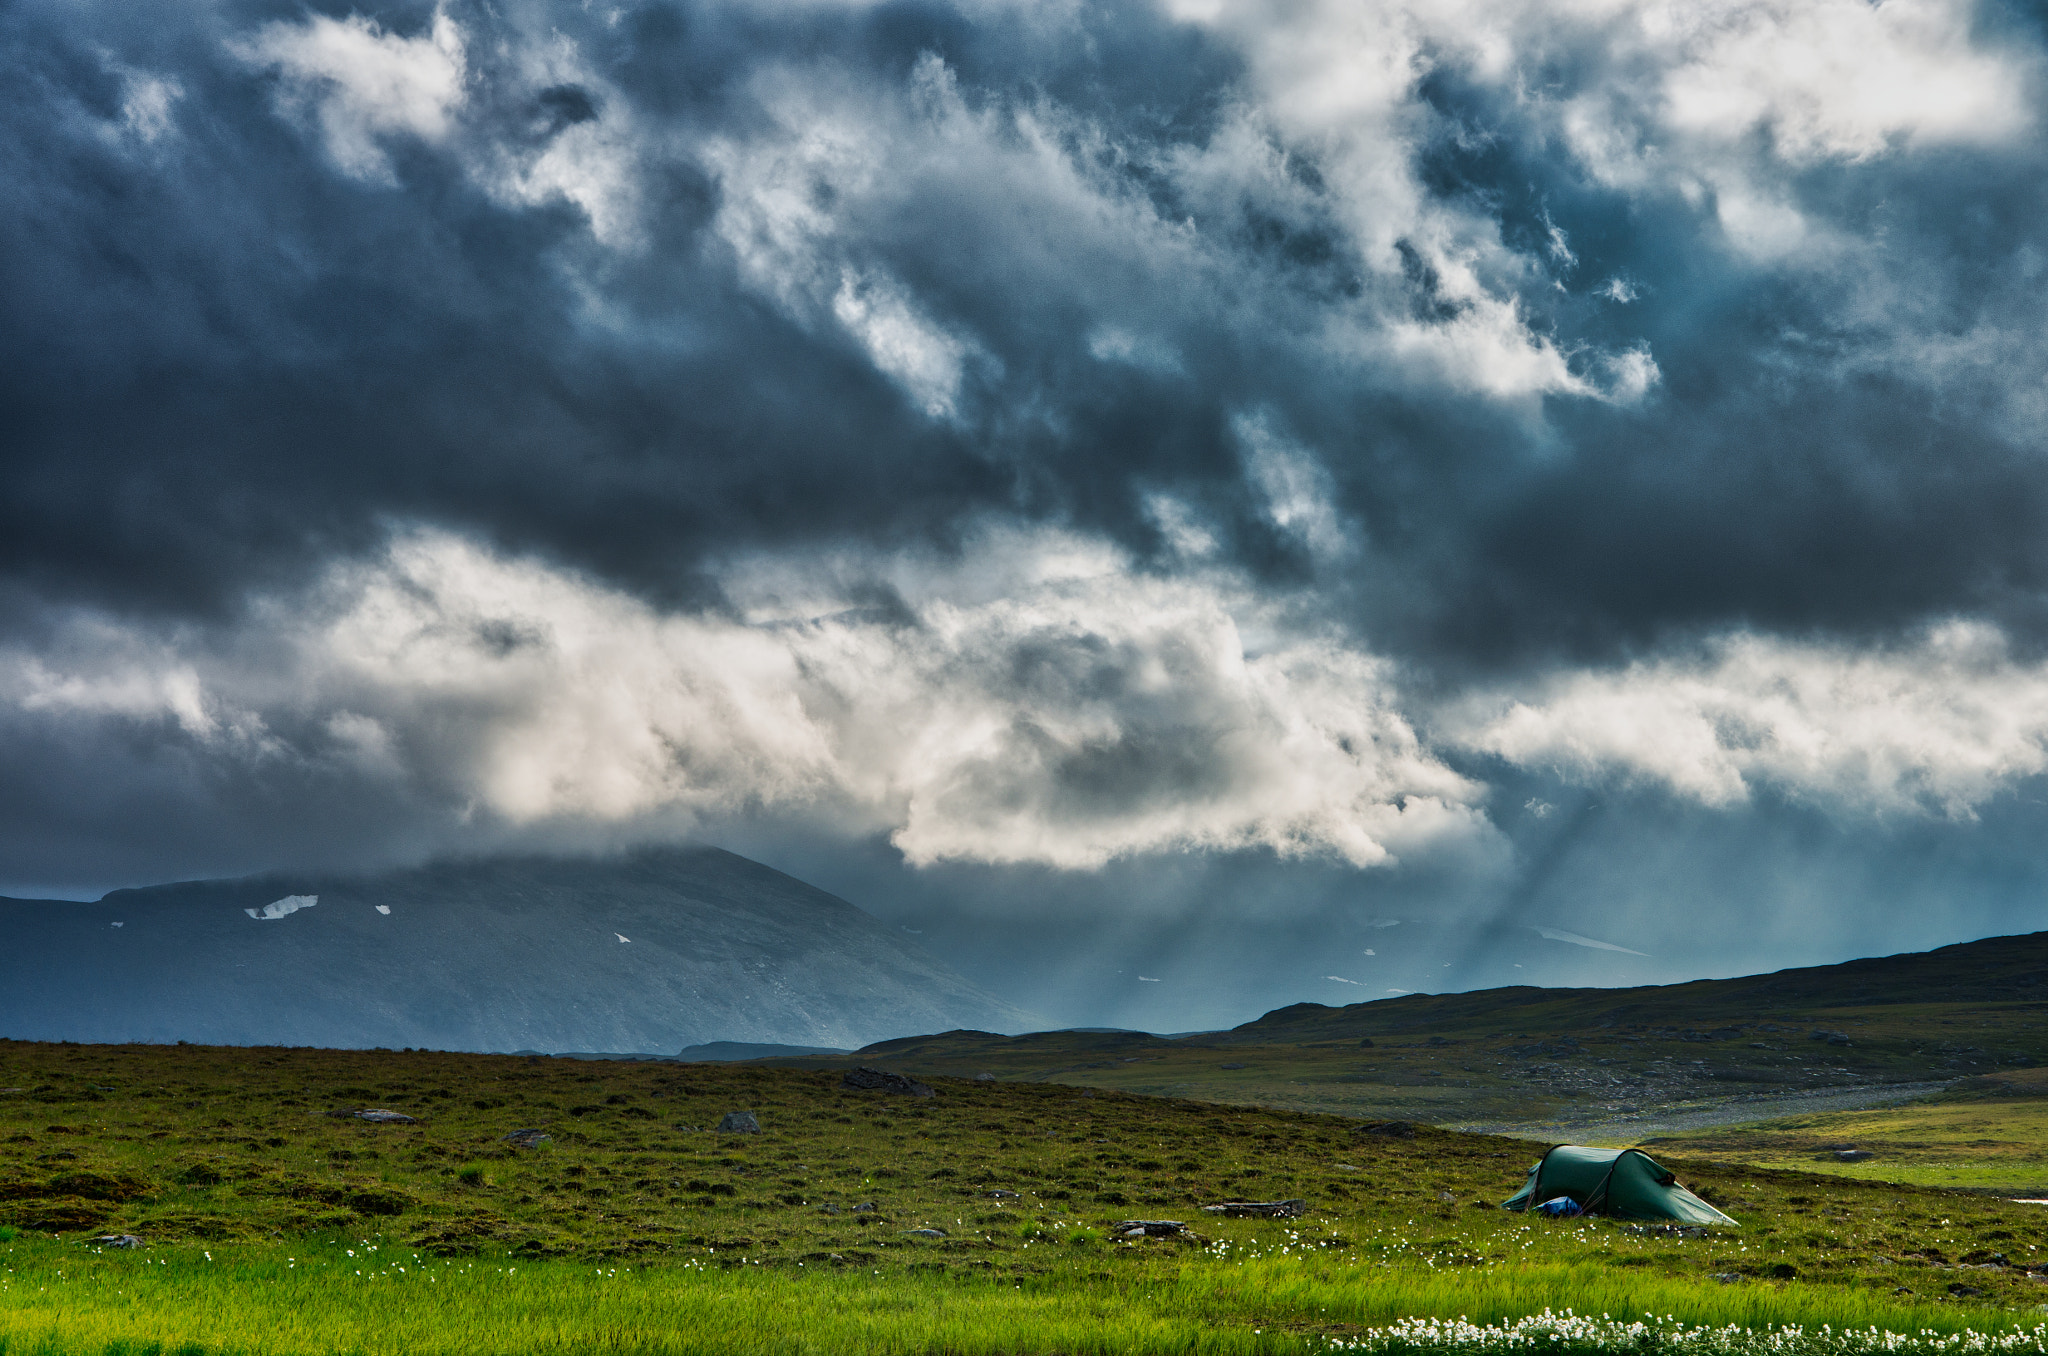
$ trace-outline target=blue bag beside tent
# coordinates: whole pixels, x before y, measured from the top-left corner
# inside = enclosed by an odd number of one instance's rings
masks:
[[[1673,1175],[1639,1149],[1608,1149],[1579,1146],[1558,1146],[1548,1151],[1531,1170],[1527,1183],[1502,1208],[1519,1211],[1535,1208],[1554,1215],[1563,1212],[1551,1209],[1559,1197],[1572,1201],[1581,1212],[1622,1218],[1733,1226],[1738,1223],[1677,1183]]]

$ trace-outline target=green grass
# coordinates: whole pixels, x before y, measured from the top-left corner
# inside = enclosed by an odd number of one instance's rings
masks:
[[[190,1351],[284,1356],[333,1352],[463,1356],[479,1351],[669,1353],[1243,1353],[1309,1350],[1414,1315],[1466,1316],[1484,1324],[1554,1308],[1627,1316],[1680,1313],[1695,1324],[1875,1326],[1901,1332],[1997,1331],[2013,1321],[1983,1309],[1909,1307],[1872,1294],[1845,1296],[1809,1286],[1695,1288],[1677,1280],[1589,1263],[1528,1262],[1486,1269],[1431,1269],[1292,1255],[1184,1260],[1145,1258],[1113,1268],[1071,1258],[1031,1278],[960,1277],[888,1267],[809,1273],[759,1265],[530,1263],[511,1259],[438,1259],[404,1250],[310,1246],[291,1249],[174,1249],[166,1256],[80,1255],[43,1244],[8,1251],[0,1283],[0,1352]]]
[[[842,1090],[833,1072],[391,1052],[1,1045],[0,1125],[0,1285],[0,1353],[287,1352],[1233,1352],[1306,1350],[1414,1315],[1501,1321],[1549,1310],[1673,1314],[1688,1322],[1988,1330],[2035,1321],[2048,1289],[2016,1265],[2048,1260],[2048,1215],[1996,1199],[1664,1155],[1690,1185],[1744,1221],[1744,1229],[1679,1237],[1610,1221],[1548,1223],[1494,1209],[1521,1182],[1535,1149],[1523,1141],[1035,1083],[942,1082],[932,1100]],[[1301,1220],[1224,1219],[1201,1212],[1203,1202],[1290,1197],[1310,1202]],[[1114,1236],[1119,1219],[1186,1220],[1188,1236],[1130,1241]],[[417,1125],[374,1125],[329,1112],[383,1106],[420,1117]],[[717,1135],[704,1128],[740,1108],[760,1117],[761,1135]],[[144,1249],[98,1251],[88,1241],[102,1230],[140,1235]],[[500,1137],[519,1127],[546,1128],[551,1144],[521,1150]],[[1995,1252],[2016,1266],[1977,1266]]]
[[[1779,1118],[1655,1140],[1654,1149],[1686,1157],[1804,1171],[1820,1168],[1834,1175],[1873,1182],[1976,1189],[2011,1195],[2048,1196],[2048,1096],[2048,1070],[2028,1069],[1978,1081],[1956,1092],[1884,1109]],[[1859,1164],[1834,1162],[1833,1149],[1848,1145],[1874,1155]]]

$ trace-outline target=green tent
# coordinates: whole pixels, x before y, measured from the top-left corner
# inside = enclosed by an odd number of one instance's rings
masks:
[[[1673,1220],[1693,1224],[1736,1225],[1735,1221],[1676,1183],[1674,1175],[1638,1149],[1610,1149],[1576,1146],[1558,1146],[1550,1149],[1533,1168],[1523,1188],[1502,1205],[1507,1210],[1523,1211],[1558,1197],[1569,1197],[1586,1213],[1633,1219]]]

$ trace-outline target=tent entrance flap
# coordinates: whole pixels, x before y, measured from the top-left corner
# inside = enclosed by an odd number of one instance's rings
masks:
[[[1684,1223],[1733,1225],[1737,1222],[1677,1183],[1674,1175],[1639,1149],[1610,1149],[1581,1146],[1556,1146],[1543,1155],[1520,1191],[1502,1205],[1506,1210],[1525,1210],[1559,1196],[1569,1197],[1586,1212],[1627,1219],[1670,1220]]]

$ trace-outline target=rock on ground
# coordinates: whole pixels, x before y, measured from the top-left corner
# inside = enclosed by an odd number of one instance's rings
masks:
[[[851,1090],[878,1090],[924,1098],[935,1097],[935,1092],[930,1086],[901,1074],[865,1067],[849,1070],[842,1076],[842,1087]]]
[[[1182,1222],[1170,1220],[1124,1220],[1112,1227],[1118,1236],[1126,1238],[1147,1237],[1169,1237],[1178,1235],[1186,1228]]]

